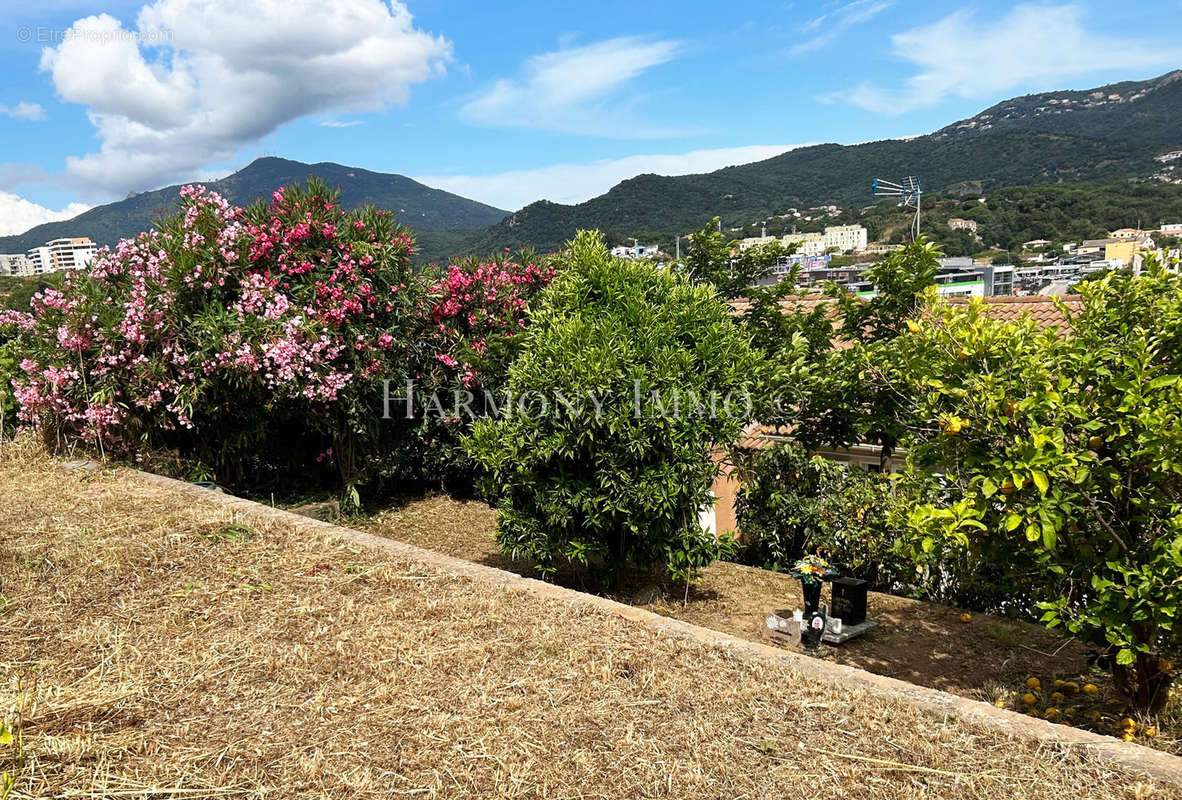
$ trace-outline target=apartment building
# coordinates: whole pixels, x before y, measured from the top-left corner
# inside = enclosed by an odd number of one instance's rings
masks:
[[[843,253],[858,252],[864,251],[868,244],[868,233],[866,228],[858,225],[828,226],[824,232],[825,250],[836,250]]]
[[[41,246],[28,250],[29,274],[43,274],[67,270],[81,270],[88,267],[97,250],[97,246],[87,237],[70,237],[52,240]]]
[[[12,277],[23,276],[31,274],[29,260],[25,254],[0,254],[0,276],[7,277]]]

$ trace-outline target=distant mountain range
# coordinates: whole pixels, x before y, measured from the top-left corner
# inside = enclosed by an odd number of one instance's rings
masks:
[[[921,137],[848,146],[829,144],[797,149],[761,162],[727,168],[707,174],[670,177],[645,174],[620,183],[605,194],[574,206],[543,201],[531,204],[468,241],[469,249],[477,252],[529,243],[541,250],[558,246],[580,228],[598,228],[617,238],[651,232],[687,232],[701,227],[711,216],[720,215],[726,225],[741,225],[790,208],[829,204],[863,206],[871,203],[870,188],[875,176],[896,180],[918,174],[927,190],[971,192],[1000,187],[1082,181],[1146,180],[1164,173],[1161,155],[1182,149],[1182,70],[1147,81],[1119,83],[1090,90],[1040,93],[1003,102],[974,117]]]
[[[745,224],[791,208],[823,205],[862,206],[870,204],[872,179],[920,175],[926,189],[959,194],[1002,187],[1076,182],[1165,180],[1182,184],[1182,158],[1168,156],[1182,150],[1182,73],[1181,69],[1148,81],[1119,83],[1084,91],[1060,91],[1029,95],[1002,102],[973,117],[924,136],[849,146],[826,144],[793,150],[767,160],[704,174],[670,177],[646,174],[622,182],[603,195],[573,206],[539,200],[513,214],[424,185],[405,177],[327,163],[310,164],[263,157],[237,173],[208,185],[240,205],[268,195],[274,188],[315,174],[342,191],[342,203],[352,206],[368,203],[392,210],[416,232],[423,258],[440,259],[455,253],[481,253],[528,245],[543,251],[559,247],[580,228],[599,228],[615,239],[644,234],[687,232],[720,215],[728,226]],[[178,187],[167,187],[93,209],[69,221],[41,225],[19,236],[0,237],[0,252],[20,252],[57,236],[86,235],[105,245],[148,228],[157,214],[175,204]]]
[[[209,188],[222,194],[235,204],[244,205],[266,197],[280,186],[305,180],[312,175],[320,177],[331,187],[340,187],[342,204],[351,207],[369,204],[396,212],[398,220],[413,229],[422,247],[445,253],[462,243],[464,237],[504,219],[509,212],[424,185],[402,175],[380,173],[333,163],[310,164],[273,157],[263,157],[228,177],[208,183]],[[20,235],[0,237],[0,253],[23,252],[54,238],[66,236],[88,236],[99,244],[113,245],[121,238],[131,236],[149,228],[158,216],[176,205],[180,186],[169,187],[133,195],[123,200],[96,207],[70,220],[39,225]]]

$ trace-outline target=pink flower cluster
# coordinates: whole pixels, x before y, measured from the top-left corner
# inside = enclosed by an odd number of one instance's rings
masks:
[[[99,252],[88,274],[72,274],[60,289],[45,289],[33,299],[32,314],[0,313],[0,324],[26,332],[29,352],[14,387],[23,421],[36,425],[48,422],[88,439],[101,438],[112,448],[125,444],[126,425],[134,415],[139,425],[166,430],[191,427],[196,419],[216,419],[237,397],[286,398],[321,404],[338,402],[360,376],[380,375],[395,343],[389,332],[396,293],[405,290],[411,238],[379,212],[345,212],[323,187],[287,187],[274,193],[272,203],[243,209],[199,185],[181,189],[181,212],[162,220],[158,229]]]
[[[436,357],[441,364],[457,373],[463,388],[472,389],[483,384],[478,364],[487,351],[489,340],[494,337],[510,337],[525,324],[525,315],[529,298],[553,281],[554,269],[548,266],[524,265],[512,262],[488,262],[469,266],[451,265],[441,279],[427,291],[431,302],[429,332],[438,351]]]

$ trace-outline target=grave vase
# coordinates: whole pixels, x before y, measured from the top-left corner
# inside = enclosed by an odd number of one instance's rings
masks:
[[[804,615],[806,619],[812,614],[818,612],[821,597],[822,585],[821,581],[809,580],[801,580],[804,603]]]

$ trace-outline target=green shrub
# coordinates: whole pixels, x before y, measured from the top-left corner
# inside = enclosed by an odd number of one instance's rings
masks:
[[[887,476],[854,469],[808,453],[798,445],[789,443],[756,454],[742,470],[745,480],[736,502],[739,525],[745,539],[744,562],[779,571],[789,569],[803,555],[814,552],[822,554],[845,575],[866,579],[878,588],[892,589],[914,578],[914,566],[898,552],[896,488]]]
[[[577,565],[602,564],[610,577],[626,564],[664,566],[674,577],[687,578],[717,555],[718,545],[697,524],[717,468],[710,456],[713,445],[734,442],[749,418],[747,395],[755,388],[761,362],[710,286],[693,286],[685,277],[647,262],[612,260],[598,234],[581,232],[570,245],[570,253],[552,285],[540,294],[518,358],[510,369],[508,389],[516,404],[510,414],[476,422],[469,450],[489,474],[488,490],[498,503],[498,541],[511,556],[533,559],[544,573],[552,573],[563,560]]]

